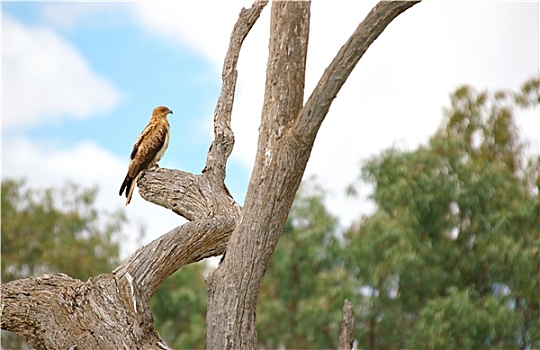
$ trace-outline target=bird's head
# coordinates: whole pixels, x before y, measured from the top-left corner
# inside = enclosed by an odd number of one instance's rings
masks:
[[[165,106],[159,106],[153,109],[152,116],[155,117],[165,118],[168,114],[173,114],[173,111],[167,107]]]

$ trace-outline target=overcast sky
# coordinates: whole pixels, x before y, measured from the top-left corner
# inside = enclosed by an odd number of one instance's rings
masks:
[[[212,135],[212,117],[221,82],[221,66],[232,27],[242,6],[249,7],[252,1],[230,0],[205,1],[56,3],[26,2],[2,2],[2,178],[25,177],[31,186],[60,185],[66,180],[100,188],[97,204],[100,208],[115,209],[123,206],[124,199],[118,196],[118,190],[127,169],[128,159],[133,143],[148,121],[152,109],[159,104],[172,108],[170,146],[159,165],[196,173],[202,170]],[[527,79],[539,73],[539,2],[462,2],[427,0],[401,14],[370,47],[335,100],[320,130],[305,176],[316,175],[330,193],[326,201],[330,211],[339,216],[344,226],[374,208],[367,199],[369,187],[364,185],[360,197],[352,199],[344,197],[344,188],[358,178],[360,162],[391,146],[412,149],[425,142],[442,122],[443,108],[449,106],[449,94],[463,83],[479,89],[517,89]],[[270,5],[266,7],[242,48],[233,120],[236,144],[228,166],[227,183],[237,201],[243,203],[255,154],[263,95],[268,42]],[[358,1],[314,0],[307,63],[306,97],[310,92],[337,51],[377,1]],[[173,213],[141,199],[137,192],[125,211],[134,222],[146,224],[148,242],[182,223],[181,219]],[[529,153],[539,153],[540,117],[536,111],[519,114],[519,122],[525,138],[530,142]],[[131,225],[126,235],[137,235]],[[133,240],[125,252],[136,248]]]

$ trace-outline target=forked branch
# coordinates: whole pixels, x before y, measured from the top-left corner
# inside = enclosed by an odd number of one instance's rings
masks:
[[[234,136],[230,124],[237,78],[237,64],[240,51],[243,42],[269,0],[257,0],[250,9],[242,9],[231,35],[229,46],[224,62],[222,73],[222,88],[221,93],[218,99],[214,113],[214,140],[210,147],[208,154],[205,168],[203,169],[203,173],[211,173],[215,177],[217,182],[224,183],[226,172],[226,162],[232,151],[234,143]]]
[[[241,210],[231,197],[224,184],[227,160],[231,153],[234,145],[234,136],[230,124],[237,78],[237,63],[242,43],[257,20],[268,1],[256,1],[250,9],[242,9],[231,35],[229,47],[224,62],[222,76],[223,83],[220,97],[217,102],[214,114],[214,139],[209,150],[206,164],[202,175],[194,175],[177,170],[161,169],[148,173],[139,180],[141,195],[146,199],[174,211],[191,221],[177,228],[137,251],[131,258],[114,271],[122,275],[128,272],[132,275],[139,286],[142,295],[148,299],[165,279],[183,265],[195,262],[207,257],[223,254],[230,235],[240,217]]]
[[[356,65],[370,46],[394,19],[402,13],[421,1],[380,1],[369,13],[366,17],[358,26],[351,36],[338,52],[332,62],[326,69],[301,111],[294,128],[295,134],[304,139],[304,143],[311,144],[316,136],[317,132],[329,109],[332,102]]]

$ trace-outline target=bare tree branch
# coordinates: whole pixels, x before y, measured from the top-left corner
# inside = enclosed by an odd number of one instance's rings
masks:
[[[312,143],[322,122],[326,116],[332,102],[358,62],[370,46],[396,17],[421,1],[380,1],[369,13],[338,52],[334,59],[326,69],[302,110],[296,122],[294,132],[297,138],[307,145]]]
[[[205,167],[202,173],[209,172],[215,174],[216,181],[222,184],[224,183],[226,171],[226,162],[232,151],[234,143],[234,136],[230,124],[237,78],[237,63],[242,43],[260,15],[262,11],[268,2],[268,0],[257,0],[251,8],[242,10],[231,34],[229,47],[224,62],[222,73],[222,89],[214,113],[214,140],[209,150]]]
[[[119,278],[128,273],[133,277],[141,292],[143,299],[147,301],[154,293],[164,280],[182,266],[199,261],[208,257],[224,254],[229,236],[236,224],[236,216],[219,216],[192,221],[174,229],[140,249],[125,262],[113,271]]]
[[[17,280],[1,286],[2,298],[2,312],[1,325],[2,329],[14,332],[24,337],[31,346],[37,349],[170,349],[163,341],[153,327],[153,316],[146,303],[142,300],[137,287],[129,274],[119,280],[112,274],[104,274],[90,279],[85,283],[63,274],[55,274]]]

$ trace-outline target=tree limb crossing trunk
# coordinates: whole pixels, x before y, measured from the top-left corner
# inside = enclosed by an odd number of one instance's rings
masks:
[[[308,145],[300,144],[291,131],[291,122],[297,117],[303,102],[306,55],[309,30],[310,1],[281,1],[272,3],[270,40],[264,104],[261,121],[257,154],[243,210],[243,217],[230,239],[225,259],[215,272],[208,278],[209,300],[207,316],[207,347],[211,349],[254,349],[257,345],[255,322],[256,304],[261,281],[284,224],[302,176],[309,153]]]
[[[274,1],[272,5],[271,28],[264,104],[262,113],[257,154],[245,202],[242,220],[232,233],[228,245],[226,258],[208,279],[209,299],[207,318],[207,347],[214,349],[252,349],[257,347],[257,337],[255,325],[256,304],[260,286],[304,172],[318,130],[327,113],[332,102],[355,66],[367,49],[393,19],[418,2],[380,2],[368,15],[341,49],[323,75],[307,102],[302,106],[309,25],[310,1]]]

